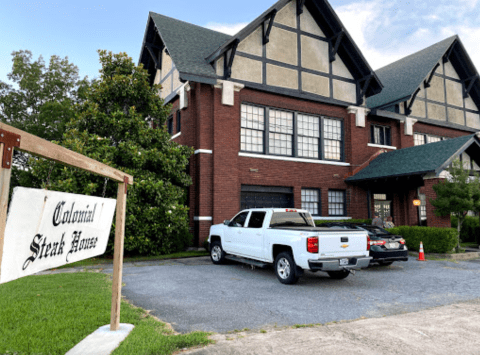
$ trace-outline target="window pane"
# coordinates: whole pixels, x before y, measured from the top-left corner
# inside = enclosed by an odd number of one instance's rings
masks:
[[[319,190],[315,189],[302,189],[301,192],[302,209],[308,210],[312,215],[318,215],[320,214],[319,203]]]
[[[264,110],[265,109],[249,105],[241,104],[241,150],[244,151],[264,153],[264,131],[265,127],[264,120]]]
[[[345,191],[328,191],[328,203],[329,215],[332,216],[344,216],[345,214],[345,201],[344,197],[345,195]]]
[[[269,152],[270,154],[291,156],[293,153],[292,145],[293,137],[293,113],[289,112],[282,111],[276,110],[269,110],[269,131],[270,129],[269,138]]]
[[[324,158],[331,160],[341,160],[341,148],[342,130],[341,121],[332,119],[327,119],[323,119],[324,137]]]
[[[430,143],[441,141],[441,137],[429,135],[427,137],[427,142]]]
[[[262,228],[266,212],[252,212],[249,220],[248,227],[251,228]]]
[[[425,135],[421,134],[414,133],[414,145],[416,146],[425,144]]]
[[[320,118],[318,117],[299,114],[297,117],[298,139],[298,155],[301,157],[314,158],[318,159],[319,155],[319,141],[320,133],[319,126]]]

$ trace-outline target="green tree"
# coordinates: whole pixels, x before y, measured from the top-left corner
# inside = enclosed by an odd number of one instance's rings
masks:
[[[22,130],[48,140],[60,140],[65,130],[66,123],[74,117],[74,105],[80,101],[82,91],[88,84],[87,78],[79,81],[78,68],[68,61],[68,57],[63,59],[55,55],[51,57],[47,66],[41,55],[35,62],[30,51],[19,50],[12,53],[13,61],[12,71],[7,76],[11,83],[0,81],[0,120]],[[15,151],[11,187],[20,186],[38,187],[40,182],[33,177],[29,170],[29,155]]]
[[[99,51],[101,65],[100,76],[85,93],[85,101],[77,106],[77,113],[68,126],[61,145],[82,154],[132,175],[134,179],[134,185],[128,188],[126,219],[125,249],[128,254],[147,255],[160,255],[184,249],[189,244],[191,236],[188,231],[188,223],[187,208],[184,204],[186,195],[186,187],[191,184],[191,179],[186,173],[186,168],[193,149],[172,142],[164,125],[171,109],[158,96],[159,85],[149,86],[148,73],[142,66],[136,66],[125,53],[114,54],[104,51]],[[89,195],[102,195],[106,185],[105,197],[116,198],[117,184],[91,174],[45,161],[40,161],[32,166],[34,174],[41,180],[51,182],[50,189]],[[151,128],[154,122],[158,125],[158,129]]]
[[[447,170],[450,176],[432,187],[436,193],[437,198],[430,201],[435,208],[435,214],[438,216],[453,215],[457,217],[458,222],[457,227],[457,243],[456,250],[459,251],[460,247],[460,231],[468,211],[478,211],[480,207],[480,181],[478,176],[475,172],[472,176],[470,170],[464,168],[460,160],[456,159]]]

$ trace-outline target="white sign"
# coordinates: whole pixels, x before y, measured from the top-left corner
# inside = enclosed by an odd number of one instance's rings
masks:
[[[0,272],[0,284],[41,271],[103,254],[106,249],[116,205],[116,200],[45,190],[16,187],[13,192],[7,219],[4,241],[3,257]]]

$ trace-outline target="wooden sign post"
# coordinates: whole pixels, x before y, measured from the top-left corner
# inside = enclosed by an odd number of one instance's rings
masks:
[[[122,283],[123,255],[127,185],[133,185],[133,177],[118,170],[87,157],[15,128],[0,122],[0,155],[2,162],[0,169],[0,276],[2,272],[1,268],[5,237],[5,231],[10,184],[12,160],[14,148],[28,153],[102,176],[118,182],[118,187],[116,207],[116,222],[114,252],[114,267],[112,291],[112,300],[110,330],[115,331],[119,329],[120,319],[121,287]]]

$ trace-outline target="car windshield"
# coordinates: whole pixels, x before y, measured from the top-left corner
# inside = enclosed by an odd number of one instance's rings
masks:
[[[270,223],[270,227],[287,226],[303,226],[314,227],[315,225],[312,218],[311,218],[310,214],[302,212],[275,212],[272,216],[271,222]]]

